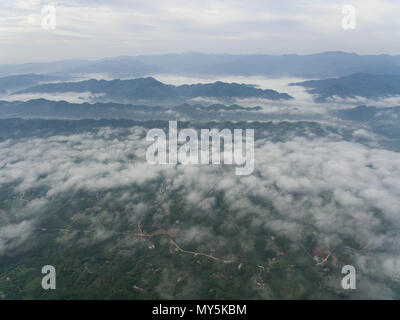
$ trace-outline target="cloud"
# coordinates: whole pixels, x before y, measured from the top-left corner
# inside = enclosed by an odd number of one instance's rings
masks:
[[[64,92],[62,93],[32,93],[20,94],[6,95],[0,96],[0,99],[4,101],[26,101],[34,99],[45,99],[53,101],[66,101],[72,103],[85,103],[83,102],[94,103],[98,99],[105,95],[103,94],[94,94],[90,92]]]
[[[0,256],[4,254],[5,252],[14,250],[19,246],[26,240],[28,239],[31,234],[33,230],[32,222],[26,220],[16,224],[10,224],[6,226],[0,228]]]
[[[363,97],[343,98],[336,96],[329,98],[326,103],[315,102],[317,96],[309,93],[304,87],[298,86],[289,86],[290,83],[301,82],[310,79],[295,78],[291,77],[271,78],[260,76],[212,76],[196,77],[167,74],[155,74],[154,77],[163,83],[175,85],[205,83],[212,83],[216,81],[220,81],[228,83],[236,83],[252,85],[257,84],[256,86],[261,89],[272,89],[283,93],[287,93],[294,98],[294,100],[284,101],[273,101],[268,99],[256,98],[236,98],[233,102],[239,105],[244,106],[249,108],[259,106],[263,108],[260,112],[267,114],[284,115],[324,115],[328,112],[338,110],[352,108],[361,105],[373,106],[382,108],[400,105],[400,96],[392,96],[372,99]],[[210,98],[198,97],[190,100],[191,103],[212,104],[225,102],[214,98]]]
[[[179,244],[208,253],[211,247],[218,256],[240,259],[242,252],[256,253],[253,236],[242,229],[241,235],[249,241],[233,250],[225,236],[237,231],[239,221],[250,213],[255,214],[250,223],[253,228],[264,228],[265,232],[289,239],[293,244],[292,251],[301,250],[297,245],[313,234],[319,247],[341,250],[352,250],[353,262],[367,280],[362,291],[358,293],[363,297],[381,293],[386,297],[393,297],[393,292],[383,281],[400,281],[397,269],[400,260],[399,237],[400,218],[397,211],[400,206],[400,153],[343,140],[338,134],[319,137],[312,134],[293,138],[289,131],[283,131],[280,141],[273,141],[266,132],[256,140],[254,175],[243,177],[235,176],[233,167],[226,166],[200,165],[156,166],[145,163],[145,129],[140,126],[127,129],[103,128],[86,133],[45,137],[36,137],[0,142],[0,185],[13,183],[17,194],[40,186],[46,188],[45,197],[27,205],[38,210],[58,195],[83,190],[87,192],[110,192],[104,199],[99,200],[99,206],[116,197],[113,189],[130,187],[119,194],[118,202],[130,212],[129,223],[136,227],[151,206],[140,195],[140,188],[156,187],[162,180],[166,187],[165,194],[154,195],[154,201],[172,205],[166,199],[173,199],[176,194],[184,201],[181,210],[194,219],[203,222],[194,227],[183,229],[178,236]],[[114,213],[104,211],[91,216],[88,235],[59,236],[58,242],[63,243],[71,242],[71,236],[77,245],[87,246],[113,238],[121,221],[116,219]],[[5,252],[22,244],[32,231],[31,225],[39,218],[39,213],[28,220],[17,224],[10,224],[0,229],[0,252]],[[224,220],[217,233],[207,224],[226,212],[230,215]],[[108,250],[117,246],[129,247],[131,237],[125,235],[115,244],[107,246]],[[155,221],[163,221],[162,206],[154,216]],[[355,136],[369,133],[357,131]],[[220,207],[221,196],[226,205]]]
[[[303,0],[299,1],[227,1],[192,0],[188,1],[172,0],[165,1],[157,0],[147,2],[122,0],[116,1],[14,1],[6,0],[0,6],[3,14],[0,20],[0,43],[4,45],[0,58],[5,62],[52,61],[62,59],[177,52],[193,51],[223,53],[307,53],[331,50],[340,50],[364,53],[381,53],[382,47],[388,53],[397,54],[398,50],[392,40],[398,29],[398,21],[399,9],[394,0],[364,0],[351,1],[357,11],[357,30],[346,31],[341,28],[342,12],[342,2],[328,4],[324,1]],[[57,13],[57,29],[49,31],[41,28],[41,7],[46,4],[56,5]],[[373,50],[371,43],[375,43]]]

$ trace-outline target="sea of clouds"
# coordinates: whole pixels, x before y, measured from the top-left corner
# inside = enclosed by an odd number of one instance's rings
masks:
[[[259,213],[252,223],[260,225],[295,242],[302,242],[310,230],[317,235],[318,243],[321,247],[333,249],[346,244],[346,239],[350,237],[362,245],[363,250],[354,250],[356,267],[367,277],[360,286],[359,297],[392,298],[394,293],[384,283],[388,280],[400,282],[400,214],[400,154],[374,146],[343,140],[338,134],[318,137],[310,133],[306,136],[293,138],[289,134],[279,142],[272,142],[267,135],[256,140],[254,173],[249,176],[235,176],[233,167],[218,165],[150,165],[145,160],[145,153],[148,146],[145,140],[146,128],[134,127],[130,129],[113,129],[105,127],[93,132],[47,137],[37,137],[7,140],[0,143],[0,187],[11,183],[15,183],[15,193],[20,194],[43,185],[48,191],[40,198],[27,202],[21,214],[20,222],[12,224],[3,220],[0,229],[0,255],[16,248],[28,240],[34,241],[35,223],[42,209],[57,195],[82,190],[93,192],[134,185],[145,186],[162,177],[167,186],[167,199],[169,193],[184,189],[187,206],[200,209],[198,214],[214,215],[213,208],[216,202],[215,195],[222,191],[230,208],[237,216],[250,211]],[[218,239],[217,235],[211,230],[186,230],[180,235],[182,242]],[[261,204],[268,200],[278,212],[280,216],[271,216],[270,211]],[[142,212],[147,203],[130,204],[133,211]],[[100,240],[113,236],[103,228],[98,233]],[[120,201],[129,202],[129,194]],[[21,216],[25,212],[31,212],[26,216]]]

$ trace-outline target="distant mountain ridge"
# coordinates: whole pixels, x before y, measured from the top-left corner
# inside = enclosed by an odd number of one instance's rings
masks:
[[[244,107],[237,105],[230,105],[214,104],[206,106],[198,104],[184,104],[168,107],[141,105],[110,103],[72,103],[65,101],[54,101],[41,98],[24,101],[4,101],[0,100],[0,118],[6,118],[21,117],[26,118],[81,119],[98,119],[102,118],[107,119],[135,119],[139,120],[162,119],[194,119],[201,120],[230,119],[240,119],[242,115],[249,115],[262,110],[262,107]],[[253,118],[258,119],[256,113]]]
[[[269,77],[281,77],[288,76],[308,78],[318,78],[339,77],[357,73],[366,73],[377,74],[381,73],[400,74],[400,56],[380,55],[362,55],[337,51],[303,55],[292,54],[276,55],[263,54],[253,55],[216,54],[187,53],[179,54],[149,55],[126,56],[102,59],[92,61],[86,60],[75,60],[44,63],[32,63],[13,65],[0,65],[0,75],[20,74],[24,73],[73,74],[107,73],[115,77],[140,77],[154,75],[158,73],[179,74],[193,76],[203,75],[208,76],[237,75],[244,76],[257,75]]]
[[[17,92],[18,93],[53,93],[76,92],[90,92],[96,94],[104,94],[109,98],[135,100],[179,100],[190,99],[198,97],[223,98],[248,98],[253,97],[274,100],[290,100],[294,98],[286,93],[280,93],[274,90],[263,90],[250,85],[233,83],[226,83],[218,81],[214,83],[175,86],[165,84],[151,77],[127,80],[91,80],[76,82],[67,82],[39,85]]]
[[[75,74],[108,74],[121,77],[130,76],[134,75],[138,77],[143,76],[159,73],[161,73],[165,71],[163,67],[157,66],[143,62],[133,57],[121,57],[117,59],[106,59],[84,66],[79,66],[68,70],[68,73]]]
[[[291,86],[301,86],[307,88],[308,92],[317,96],[317,101],[323,102],[330,98],[335,96],[343,98],[353,98],[357,97],[374,98],[380,98],[395,95],[400,95],[400,75],[386,74],[370,74],[360,73],[338,78],[334,78],[322,80],[313,80],[288,84]]]
[[[391,107],[379,108],[371,106],[359,106],[354,108],[335,111],[334,114],[338,116],[343,120],[360,121],[369,121],[374,120],[387,121],[394,120],[398,121],[400,118],[400,106],[396,107]]]
[[[61,80],[62,78],[54,76],[39,74],[25,74],[21,75],[16,75],[8,76],[0,78],[0,93],[6,93],[12,91],[18,90],[32,86],[42,82],[46,82],[57,81]]]

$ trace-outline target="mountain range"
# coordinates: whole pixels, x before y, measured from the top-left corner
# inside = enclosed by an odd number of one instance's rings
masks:
[[[344,120],[359,121],[398,121],[400,118],[400,107],[389,107],[381,108],[370,106],[359,106],[355,108],[346,109],[335,111],[335,114]]]
[[[54,101],[41,98],[24,101],[0,101],[0,118],[17,118],[15,117],[28,118],[63,119],[124,119],[145,120],[160,119],[158,120],[174,119],[178,118],[183,119],[209,120],[222,119],[240,120],[241,119],[251,119],[255,120],[260,119],[264,116],[261,112],[262,107],[245,107],[234,104],[228,106],[220,104],[213,104],[206,106],[199,104],[190,104],[186,103],[169,107],[110,103],[72,103],[64,101]]]
[[[0,93],[6,93],[25,88],[45,82],[59,81],[63,79],[65,80],[65,77],[60,77],[48,75],[40,74],[23,74],[19,75],[13,75],[0,78]]]
[[[182,101],[198,97],[221,98],[248,98],[253,97],[274,100],[290,100],[294,98],[286,93],[280,93],[274,90],[263,90],[247,84],[229,83],[218,81],[214,83],[175,86],[165,84],[151,77],[127,80],[91,80],[75,82],[67,82],[43,84],[16,92],[19,94],[28,93],[54,93],[77,92],[90,92],[94,94],[104,94],[106,98],[116,101],[126,100],[133,101],[143,100],[162,101]]]
[[[335,96],[343,98],[351,98],[362,97],[371,99],[376,98],[388,97],[395,95],[400,95],[400,75],[386,74],[370,74],[360,73],[343,77],[320,80],[313,80],[288,84],[291,86],[301,86],[306,88],[309,93],[316,95],[316,101],[323,102],[330,98]]]
[[[309,78],[318,78],[339,77],[357,73],[368,73],[377,74],[381,73],[400,74],[400,56],[380,55],[362,55],[337,51],[305,55],[290,54],[282,55],[270,55],[266,54],[250,55],[216,54],[186,53],[180,54],[125,56],[96,60],[73,60],[42,63],[32,63],[12,65],[0,65],[0,75],[31,73],[61,74],[65,75],[78,74],[105,73],[117,77],[140,77],[164,73],[172,74],[217,76],[228,75],[239,75],[243,76],[260,75],[270,77],[278,77],[289,76]]]

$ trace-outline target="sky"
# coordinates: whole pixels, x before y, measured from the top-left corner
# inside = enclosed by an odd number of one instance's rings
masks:
[[[400,22],[400,5],[397,0],[283,0],[279,1],[273,0],[139,0],[67,0],[50,0],[46,1],[34,0],[1,0],[0,5],[0,64],[34,62],[44,62],[68,59],[94,59],[125,55],[180,53],[185,52],[248,54],[287,54],[291,53],[306,54],[327,51],[344,51],[365,54],[375,54],[386,53],[394,55],[399,54]],[[344,29],[342,24],[345,14],[342,8],[348,4],[355,8],[355,29]],[[55,6],[55,29],[42,27],[42,22],[46,15],[42,10],[45,5]]]

